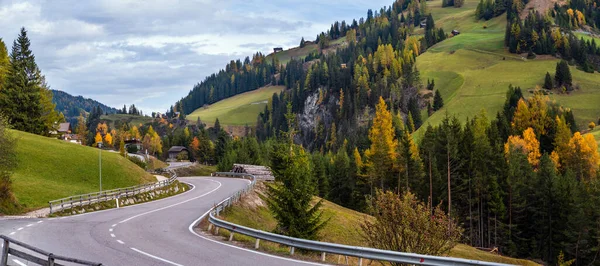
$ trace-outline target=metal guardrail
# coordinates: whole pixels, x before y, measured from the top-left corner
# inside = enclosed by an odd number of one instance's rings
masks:
[[[13,256],[39,265],[50,266],[58,266],[63,265],[56,262],[59,261],[73,263],[81,265],[100,266],[103,264],[99,263],[56,255],[13,239],[3,235],[0,235],[0,237],[3,241],[3,246],[2,251],[0,254],[0,266],[7,266],[9,254]],[[23,251],[11,248],[11,244],[21,247],[29,251]],[[35,255],[29,254],[31,253],[38,253]],[[38,255],[40,254],[44,257],[42,258]]]
[[[473,265],[496,266],[504,266],[510,264],[505,264],[464,259],[448,257],[434,256],[400,252],[363,247],[352,246],[332,243],[316,241],[290,237],[276,234],[242,226],[219,219],[216,216],[227,207],[238,201],[242,195],[248,192],[253,188],[255,183],[254,176],[246,174],[228,173],[218,172],[213,175],[220,176],[251,178],[252,182],[243,190],[236,193],[213,208],[208,217],[209,225],[209,232],[213,225],[218,233],[219,228],[225,229],[231,232],[229,240],[233,240],[233,233],[237,233],[255,238],[256,240],[255,248],[258,250],[260,239],[288,246],[290,246],[290,253],[293,255],[295,248],[314,251],[321,252],[321,260],[324,261],[327,253],[355,257],[359,258],[359,265],[362,265],[362,258],[366,259],[399,263],[404,263],[412,265]]]
[[[50,213],[51,214],[58,211],[69,209],[76,207],[89,205],[96,203],[122,198],[126,198],[171,185],[178,177],[174,171],[169,172],[173,175],[169,179],[158,182],[123,188],[85,194],[72,196],[60,199],[49,201]]]

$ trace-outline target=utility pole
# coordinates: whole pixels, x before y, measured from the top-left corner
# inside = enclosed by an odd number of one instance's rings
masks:
[[[101,150],[102,144],[102,142],[98,142],[99,156],[99,182],[100,192],[102,192],[102,159],[101,153],[102,149]]]

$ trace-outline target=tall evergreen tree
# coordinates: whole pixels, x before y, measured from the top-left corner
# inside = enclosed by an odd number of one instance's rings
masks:
[[[545,80],[544,85],[543,87],[548,90],[549,90],[553,89],[554,85],[553,80],[548,71],[545,76]]]
[[[53,119],[58,119],[51,100],[51,92],[47,89],[42,75],[35,61],[35,57],[30,49],[30,41],[27,35],[25,28],[22,28],[18,37],[14,42],[10,56],[10,67],[5,86],[0,93],[0,111],[6,115],[15,129],[37,134],[47,134],[54,123]]]
[[[557,87],[558,86],[564,86],[568,88],[572,85],[572,77],[569,66],[565,60],[561,60],[558,64],[557,62],[555,78]]]
[[[441,95],[439,92],[439,90],[436,90],[434,96],[433,110],[436,111],[442,108],[444,104],[443,99],[441,96]]]

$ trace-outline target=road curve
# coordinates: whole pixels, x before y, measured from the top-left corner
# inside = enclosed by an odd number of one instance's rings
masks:
[[[213,206],[247,185],[248,180],[213,177],[196,177],[194,178],[182,178],[178,180],[194,185],[194,189],[185,193],[161,200],[122,208],[96,212],[75,216],[44,219],[0,219],[0,233],[56,254],[99,262],[105,265],[271,265],[305,265],[314,264],[257,252],[240,248],[202,237],[191,230],[191,225],[195,222]]]

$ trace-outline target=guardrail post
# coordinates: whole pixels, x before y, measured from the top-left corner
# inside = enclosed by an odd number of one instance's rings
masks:
[[[294,255],[295,248],[292,246],[290,249],[290,255]]]
[[[212,225],[213,227],[212,223],[209,223],[208,227],[208,231],[211,232],[212,230]]]
[[[260,241],[261,240],[257,238],[255,244],[255,249],[259,249]]]
[[[364,259],[360,258],[359,257],[358,266],[362,266],[362,262],[363,260]]]
[[[321,257],[321,261],[323,261],[324,262],[326,258],[326,252],[322,252]]]
[[[231,242],[232,241],[234,236],[234,232],[232,232],[234,231],[230,232],[229,241]]]
[[[219,231],[219,227],[217,226],[215,226],[215,234],[218,235]]]
[[[54,256],[51,252],[48,257],[48,266],[54,266]]]
[[[4,238],[3,245],[4,245],[2,251],[2,255],[0,259],[0,266],[7,266],[8,259],[9,245],[9,241],[5,239]]]

